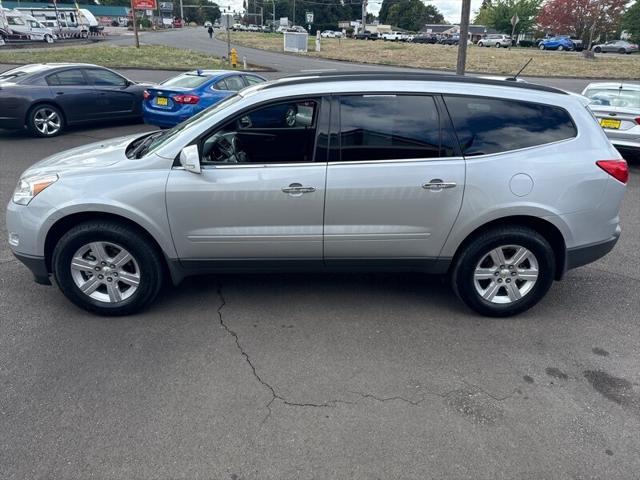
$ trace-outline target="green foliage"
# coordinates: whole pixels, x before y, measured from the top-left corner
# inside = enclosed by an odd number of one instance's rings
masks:
[[[515,28],[515,33],[531,31],[535,26],[535,21],[541,6],[542,0],[490,0],[484,1],[475,18],[473,23],[490,27],[502,33],[511,34],[512,30],[511,19],[516,13],[519,18],[519,21]]]
[[[623,17],[622,24],[622,28],[627,31],[635,42],[640,42],[640,0],[636,0],[634,4],[627,10]]]
[[[379,16],[380,23],[393,25],[403,29],[414,31],[418,31],[426,24],[434,24],[445,23],[443,15],[440,12],[434,5],[426,5],[420,0],[383,0]]]

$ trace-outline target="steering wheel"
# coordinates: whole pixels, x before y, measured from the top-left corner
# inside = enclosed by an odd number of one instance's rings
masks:
[[[287,125],[287,126],[291,127],[295,126],[296,122],[296,109],[293,107],[289,107],[286,112],[285,117],[285,121]]]

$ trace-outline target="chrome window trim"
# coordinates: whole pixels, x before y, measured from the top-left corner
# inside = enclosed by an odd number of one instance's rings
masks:
[[[413,163],[428,162],[441,161],[464,160],[464,156],[456,156],[454,157],[443,157],[421,158],[397,159],[372,160],[354,161],[338,161],[328,162],[328,166],[337,165],[349,165],[372,164],[383,164],[388,163],[392,164],[399,163]]]
[[[289,163],[258,164],[228,164],[206,165],[201,165],[201,170],[235,169],[246,168],[262,168],[275,167],[279,168],[297,166],[326,166],[327,162],[293,162]],[[184,167],[180,166],[173,166],[172,170],[184,170]]]

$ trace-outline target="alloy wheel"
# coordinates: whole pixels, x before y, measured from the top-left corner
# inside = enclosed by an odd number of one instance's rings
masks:
[[[138,263],[131,253],[121,246],[110,242],[93,242],[80,247],[73,256],[70,267],[73,281],[82,293],[95,300],[107,303],[119,303],[131,297],[138,289],[140,282],[140,269]]]
[[[59,132],[62,125],[62,120],[59,115],[54,109],[47,107],[41,107],[34,112],[33,123],[38,132],[45,136],[50,136]]]
[[[505,245],[493,249],[484,255],[478,263],[473,273],[476,292],[486,301],[497,304],[509,304],[519,300],[531,292],[538,279],[539,273],[538,261],[533,253],[526,248],[518,245]]]

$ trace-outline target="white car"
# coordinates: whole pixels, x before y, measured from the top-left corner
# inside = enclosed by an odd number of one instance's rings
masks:
[[[485,37],[479,40],[477,44],[480,47],[494,47],[498,48],[503,47],[508,47],[512,44],[512,40],[509,35],[499,34],[490,34]]]
[[[381,34],[380,38],[386,41],[399,41],[404,40],[404,35],[402,32],[394,31],[390,31],[392,32],[388,32]]]
[[[322,32],[321,33],[321,37],[324,38],[341,38],[342,36],[342,32],[338,31],[326,30]]]
[[[18,35],[25,36],[32,40],[41,40],[50,43],[57,39],[57,35],[55,34],[53,29],[45,26],[35,18],[32,16],[17,10],[11,10],[5,9],[4,14],[6,21],[8,30],[13,33]]]

